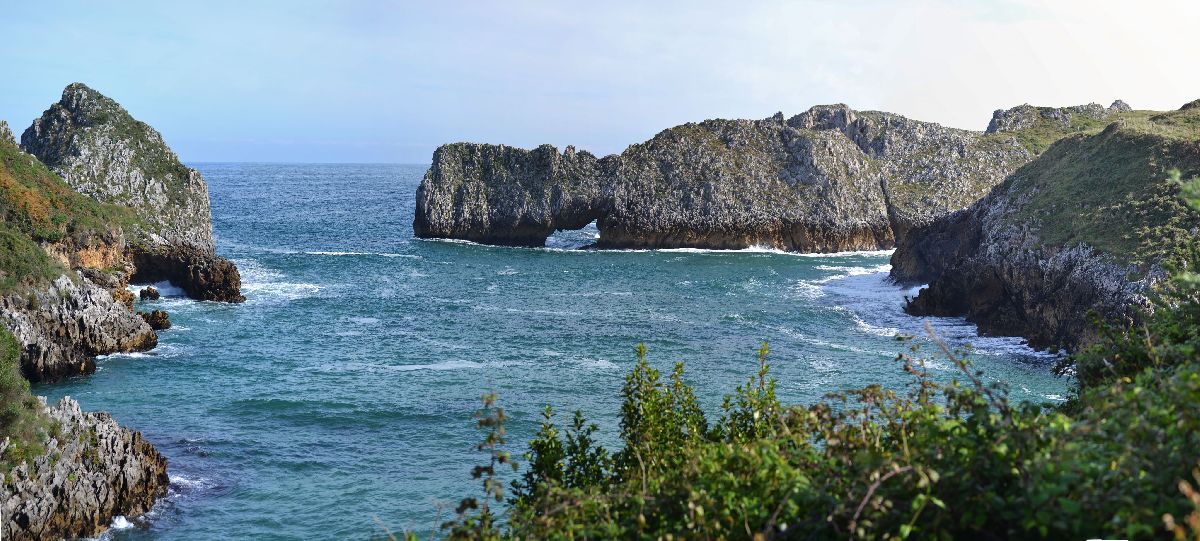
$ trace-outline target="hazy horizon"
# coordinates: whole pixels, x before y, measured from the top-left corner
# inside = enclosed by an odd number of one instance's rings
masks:
[[[1196,51],[1187,27],[1200,17],[1200,3],[1148,2],[1131,11],[1116,2],[1059,2],[1047,7],[1032,0],[989,1],[963,6],[948,1],[892,2],[864,0],[849,2],[751,2],[731,8],[712,3],[612,3],[601,8],[530,2],[460,6],[375,2],[246,4],[226,2],[180,7],[138,1],[115,6],[78,2],[11,5],[0,27],[16,46],[1,51],[10,80],[0,93],[0,115],[18,135],[57,98],[68,83],[83,82],[120,102],[136,117],[155,127],[186,162],[369,163],[423,164],[439,144],[460,141],[500,143],[529,148],[545,143],[609,155],[673,125],[712,118],[766,118],[779,110],[789,117],[817,104],[844,103],[858,110],[883,110],[959,128],[982,130],[995,109],[1025,104],[1063,106],[1123,99],[1136,109],[1174,109],[1200,96],[1200,73],[1185,68]]]

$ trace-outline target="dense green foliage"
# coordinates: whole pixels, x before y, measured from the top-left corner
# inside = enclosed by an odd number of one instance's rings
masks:
[[[107,235],[116,228],[131,222],[133,216],[127,210],[111,205],[103,205],[76,192],[35,158],[22,152],[14,143],[0,138],[0,292],[8,291],[22,284],[40,283],[63,273],[61,265],[49,257],[39,244],[65,242],[81,243],[93,235]]]
[[[685,379],[681,363],[665,382],[639,345],[637,364],[625,381],[621,414],[621,449],[614,452],[596,446],[594,430],[577,411],[566,431],[559,428],[549,408],[526,456],[527,468],[514,485],[505,521],[489,510],[485,521],[465,507],[450,529],[452,539],[605,539],[609,538],[810,539],[1013,539],[1159,538],[1200,539],[1200,470],[1200,361],[1200,277],[1183,266],[1136,328],[1108,328],[1101,343],[1070,358],[1063,368],[1077,373],[1079,387],[1067,405],[1060,407],[1012,401],[1004,384],[987,384],[964,357],[933,340],[960,371],[950,384],[937,384],[929,376],[915,346],[896,358],[912,379],[906,388],[892,391],[878,386],[832,395],[809,407],[784,407],[776,399],[764,344],[757,373],[725,399],[720,418],[710,424]],[[1175,188],[1193,200],[1200,195],[1200,180]],[[1186,242],[1187,262],[1200,261],[1200,246],[1193,240]]]
[[[41,455],[44,448],[43,443],[51,427],[38,400],[30,394],[28,381],[23,377],[20,369],[19,346],[14,336],[4,328],[0,326],[0,442],[7,440],[9,445],[0,456],[0,474],[5,475],[15,465]]]

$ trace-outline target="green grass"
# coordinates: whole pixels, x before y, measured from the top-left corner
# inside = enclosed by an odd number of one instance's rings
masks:
[[[36,284],[59,275],[63,270],[60,264],[48,256],[41,247],[42,243],[79,242],[95,235],[102,235],[119,228],[133,225],[136,219],[131,211],[112,205],[104,205],[76,192],[35,158],[20,151],[16,145],[8,141],[0,141],[0,249],[0,294],[23,284]]]
[[[15,466],[41,455],[44,451],[44,441],[55,429],[41,407],[39,401],[30,394],[28,381],[22,375],[19,363],[19,347],[16,338],[7,330],[0,326],[0,441],[9,437],[9,447],[0,458],[0,475],[5,475]]]
[[[1169,170],[1178,169],[1187,177],[1200,173],[1200,131],[1200,109],[1158,114],[1141,114],[1125,118],[1096,135],[1070,135],[1052,145],[1037,159],[1018,170],[1007,182],[1014,189],[1017,201],[1023,201],[1016,215],[1017,221],[1032,225],[1045,245],[1062,246],[1084,243],[1126,262],[1142,262],[1167,256],[1200,221],[1196,212],[1186,207],[1178,196],[1178,184],[1170,179]]]
[[[1033,126],[1012,132],[1002,132],[990,134],[984,137],[998,139],[1013,136],[1026,148],[1036,154],[1040,154],[1049,148],[1052,144],[1065,137],[1073,135],[1091,135],[1099,133],[1106,127],[1114,122],[1121,120],[1135,120],[1144,119],[1160,113],[1156,111],[1144,111],[1116,112],[1102,119],[1096,119],[1080,114],[1073,114],[1065,127],[1053,121],[1040,117],[1042,111],[1052,109],[1045,107],[1037,107],[1040,116]]]

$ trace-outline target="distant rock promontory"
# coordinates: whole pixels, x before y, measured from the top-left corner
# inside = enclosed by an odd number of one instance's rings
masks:
[[[911,229],[969,205],[1036,154],[1010,132],[987,133],[949,128],[889,113],[854,110],[841,104],[816,107],[787,119],[782,113],[762,120],[712,120],[673,127],[616,155],[599,158],[569,146],[563,153],[547,144],[530,151],[501,145],[461,143],[440,146],[419,189],[414,229],[418,237],[455,238],[500,245],[539,246],[557,229],[577,229],[595,220],[600,231],[599,248],[662,248],[685,247],[732,249],[761,246],[799,252],[825,252],[890,248]]]

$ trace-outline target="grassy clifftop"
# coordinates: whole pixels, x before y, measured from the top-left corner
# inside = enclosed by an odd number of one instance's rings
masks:
[[[116,228],[133,223],[134,219],[129,211],[113,205],[104,205],[76,192],[35,158],[23,152],[10,140],[0,137],[0,292],[11,290],[21,284],[39,283],[58,276],[64,269],[41,248],[41,243],[83,243],[92,236],[109,234]]]
[[[1074,135],[1063,138],[1051,145],[1041,157],[1018,170],[1006,183],[1010,204],[1015,206],[1014,223],[1030,226],[1045,245],[1058,246],[1085,243],[1122,261],[1141,261],[1163,257],[1199,223],[1197,213],[1184,205],[1178,196],[1178,183],[1172,181],[1172,170],[1179,170],[1186,178],[1200,173],[1200,108],[1191,108],[1162,113],[1140,111],[1126,114],[1093,135]]]

